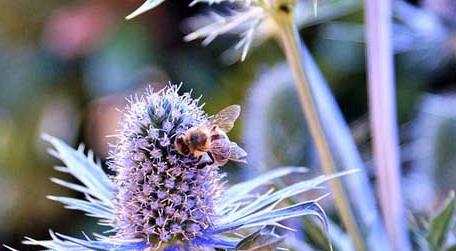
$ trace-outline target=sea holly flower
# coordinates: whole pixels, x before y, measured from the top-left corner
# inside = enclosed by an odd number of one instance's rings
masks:
[[[232,33],[240,35],[241,38],[234,48],[242,51],[241,58],[242,62],[246,57],[247,53],[254,39],[257,34],[257,30],[261,30],[259,37],[260,40],[272,35],[277,28],[271,18],[278,13],[283,12],[288,14],[294,13],[297,9],[295,19],[297,23],[303,23],[306,16],[308,7],[303,1],[291,0],[194,0],[190,3],[190,7],[198,3],[214,4],[231,3],[233,7],[228,15],[223,15],[213,12],[203,18],[203,25],[191,23],[191,26],[201,26],[183,38],[187,41],[203,38],[202,44],[207,45],[220,35]],[[147,11],[155,8],[165,0],[147,0],[135,11],[125,18],[131,19]],[[317,16],[317,0],[313,0],[313,15]]]
[[[131,19],[136,17],[148,11],[153,9],[162,4],[165,0],[146,0],[140,7],[126,17],[126,19]],[[190,7],[198,3],[219,4],[224,2],[237,3],[244,3],[248,5],[249,4],[253,1],[257,1],[255,0],[194,0],[190,3]]]
[[[271,18],[278,13],[283,11],[291,13],[297,27],[303,27],[312,25],[317,23],[344,15],[360,8],[359,2],[355,0],[333,1],[327,1],[319,2],[316,0],[309,1],[301,0],[194,0],[190,2],[190,6],[200,3],[204,3],[210,5],[228,3],[226,7],[228,13],[220,14],[214,11],[204,14],[199,15],[190,18],[186,24],[193,31],[184,38],[187,42],[197,39],[203,39],[202,45],[207,45],[220,35],[227,34],[236,34],[240,36],[240,40],[233,48],[237,50],[229,50],[224,53],[223,57],[226,62],[232,63],[238,59],[245,60],[248,51],[250,47],[260,44],[267,39],[276,35],[277,30],[277,26]],[[126,17],[126,19],[131,19],[157,7],[166,0],[146,0],[140,7]],[[235,52],[241,50],[240,54]]]
[[[316,216],[327,231],[326,215],[318,203],[321,198],[290,204],[282,203],[299,194],[318,187],[324,182],[347,173],[320,176],[313,179],[299,182],[275,191],[271,189],[263,193],[258,193],[258,188],[266,186],[273,180],[287,175],[302,173],[305,169],[294,167],[280,168],[239,184],[231,186],[226,185],[225,176],[216,162],[207,161],[207,156],[195,157],[181,155],[175,150],[174,142],[176,135],[190,128],[206,123],[209,118],[198,103],[199,99],[193,99],[189,93],[179,94],[179,87],[171,85],[157,92],[149,88],[143,95],[130,97],[128,105],[122,110],[122,117],[116,143],[112,145],[108,165],[115,175],[109,176],[103,171],[100,162],[95,161],[91,150],[86,154],[82,145],[76,150],[67,145],[59,139],[47,135],[43,137],[54,146],[50,153],[63,162],[64,166],[55,167],[57,171],[70,174],[78,180],[80,184],[53,178],[52,181],[67,188],[83,193],[86,198],[80,199],[58,196],[51,196],[47,198],[64,204],[66,208],[83,211],[89,216],[99,218],[99,224],[109,228],[104,234],[93,234],[93,238],[85,234],[82,239],[50,231],[51,240],[37,240],[27,237],[25,243],[44,247],[51,250],[210,250],[217,248],[224,250],[241,250],[254,247],[278,247],[286,237],[275,233],[275,228],[289,229],[281,223],[286,219],[308,215]]]

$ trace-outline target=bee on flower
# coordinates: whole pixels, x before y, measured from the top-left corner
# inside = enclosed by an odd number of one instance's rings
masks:
[[[201,126],[191,128],[177,136],[175,140],[174,139],[176,149],[179,153],[184,155],[199,156],[201,157],[206,154],[208,155],[213,163],[217,162],[218,167],[226,164],[229,160],[237,162],[246,162],[247,153],[234,142],[230,141],[226,133],[231,130],[240,113],[240,106],[236,105],[232,105],[225,108],[218,113],[206,123]]]
[[[183,154],[175,140],[194,128],[210,125],[222,126],[224,135],[231,128],[238,115],[239,107],[233,106],[211,118],[203,111],[198,99],[193,99],[189,93],[179,94],[179,86],[170,85],[156,92],[149,88],[143,95],[132,96],[123,111],[116,143],[110,146],[109,167],[116,175],[108,176],[102,169],[100,163],[95,162],[91,150],[86,156],[81,145],[76,151],[57,138],[46,135],[44,139],[55,147],[49,152],[65,164],[55,170],[73,175],[82,184],[77,184],[54,178],[53,182],[84,194],[85,200],[58,196],[49,196],[48,198],[62,203],[68,208],[83,211],[89,216],[98,218],[100,224],[109,229],[103,234],[93,234],[93,237],[77,238],[50,231],[51,240],[37,240],[27,237],[24,244],[41,246],[47,249],[71,251],[82,250],[158,250],[241,250],[254,247],[266,247],[272,250],[281,245],[286,236],[276,234],[274,228],[288,229],[281,222],[286,219],[307,215],[317,216],[322,222],[325,230],[327,226],[325,213],[319,205],[317,199],[283,206],[282,201],[316,187],[327,180],[346,174],[342,173],[317,177],[311,181],[306,180],[275,191],[271,190],[264,194],[259,194],[254,190],[286,175],[301,173],[305,169],[296,167],[280,168],[261,175],[251,180],[229,187],[225,185],[225,175],[220,169],[227,161],[206,161],[219,158],[230,159],[225,155],[218,156],[210,149],[200,150],[200,154]],[[225,123],[218,121],[228,114],[232,114]],[[244,151],[236,144],[236,151]],[[223,141],[233,143],[226,137]]]

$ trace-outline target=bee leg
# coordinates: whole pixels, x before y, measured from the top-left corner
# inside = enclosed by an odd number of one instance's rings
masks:
[[[209,153],[211,152],[207,152],[207,154],[202,155],[199,162],[198,167],[200,169],[205,167],[205,166],[214,164],[215,162],[212,154]]]
[[[207,152],[207,154],[209,157],[210,158],[210,162],[207,162],[208,165],[211,165],[215,163],[215,159],[212,153],[211,152]]]
[[[200,156],[198,156],[196,160],[195,159],[194,163],[200,163],[202,159],[202,155]]]
[[[203,155],[199,156],[199,157],[196,163],[197,163],[197,168],[200,169],[205,168],[203,167],[207,166],[208,161],[206,160],[208,159],[207,156]]]

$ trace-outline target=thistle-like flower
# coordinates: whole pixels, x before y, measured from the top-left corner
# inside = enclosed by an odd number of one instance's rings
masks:
[[[114,201],[116,217],[114,221],[117,229],[117,235],[124,237],[142,237],[150,241],[165,243],[173,239],[188,240],[201,235],[201,231],[209,227],[214,219],[215,213],[214,202],[220,197],[222,190],[220,182],[222,177],[216,165],[201,163],[200,158],[183,156],[176,150],[173,143],[176,136],[195,126],[205,123],[208,119],[196,101],[192,99],[188,93],[182,96],[178,95],[176,87],[171,87],[155,94],[150,90],[142,97],[133,97],[130,101],[130,105],[125,111],[118,136],[118,143],[112,146],[111,161],[111,167],[117,174],[113,180],[117,188]]]
[[[225,176],[216,162],[205,161],[205,156],[196,157],[184,156],[175,150],[174,140],[178,134],[206,122],[209,118],[195,99],[191,98],[190,93],[178,94],[179,88],[171,85],[157,92],[150,89],[142,96],[134,96],[129,99],[129,105],[124,109],[116,144],[111,145],[109,166],[116,174],[110,178],[102,169],[100,163],[95,161],[91,150],[85,156],[83,145],[75,150],[56,138],[49,136],[43,137],[55,147],[50,153],[61,160],[66,165],[55,170],[73,175],[82,184],[77,184],[53,178],[53,182],[84,194],[86,199],[77,199],[65,197],[49,196],[49,199],[63,203],[67,208],[83,211],[89,216],[98,218],[100,224],[110,228],[103,234],[86,235],[81,239],[50,231],[51,240],[37,240],[27,237],[26,244],[41,246],[51,250],[211,250],[216,248],[224,250],[241,250],[259,246],[276,247],[286,238],[274,233],[274,228],[288,228],[279,223],[286,219],[307,215],[316,215],[326,228],[326,217],[317,199],[279,207],[279,203],[293,196],[317,187],[323,182],[347,173],[315,177],[315,179],[300,182],[276,191],[270,190],[263,194],[256,193],[257,188],[264,186],[272,180],[289,174],[304,172],[302,168],[291,167],[278,169],[248,181],[227,188],[223,181]]]
[[[276,28],[273,24],[271,17],[280,12],[290,13],[294,13],[296,8],[296,15],[295,19],[298,24],[302,24],[309,19],[308,5],[304,1],[290,0],[194,0],[189,4],[192,6],[198,3],[214,4],[229,3],[234,6],[229,15],[220,15],[213,11],[208,15],[196,18],[190,24],[195,31],[185,36],[184,40],[189,41],[202,38],[203,40],[202,44],[207,45],[219,36],[223,34],[228,34],[230,33],[239,34],[241,38],[234,48],[242,51],[241,60],[245,59],[248,51],[256,36],[260,41],[274,33]],[[131,19],[147,11],[155,8],[165,1],[163,0],[147,0],[135,11],[125,18]],[[313,0],[313,15],[316,16],[317,8],[317,0]],[[261,31],[258,35],[257,30]]]
[[[202,44],[206,46],[219,36],[225,34],[236,34],[240,36],[240,40],[234,47],[235,50],[229,50],[224,53],[223,57],[225,61],[231,63],[239,59],[244,60],[250,47],[257,45],[276,34],[277,28],[274,22],[271,18],[279,12],[286,11],[293,15],[295,26],[303,27],[322,22],[348,13],[360,7],[359,2],[355,0],[337,1],[324,1],[320,3],[316,0],[309,1],[301,0],[194,0],[189,4],[192,6],[198,3],[204,3],[210,5],[228,3],[229,14],[222,15],[216,12],[211,12],[193,17],[188,20],[187,24],[192,32],[183,39],[190,41],[202,38]],[[131,19],[157,7],[162,4],[166,0],[146,0],[139,8],[126,17],[126,19]],[[241,54],[235,52],[240,50]]]

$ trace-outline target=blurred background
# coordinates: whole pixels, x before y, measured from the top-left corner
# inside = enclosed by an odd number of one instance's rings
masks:
[[[250,154],[248,171],[231,165],[225,169],[237,180],[250,173],[284,165],[303,165],[316,169],[316,158],[289,75],[282,65],[284,58],[275,42],[267,39],[251,49],[245,62],[232,62],[229,49],[236,41],[236,36],[222,38],[205,48],[197,42],[183,43],[183,37],[188,31],[186,24],[188,18],[208,10],[207,6],[186,7],[190,1],[168,0],[158,8],[131,21],[123,18],[141,4],[140,0],[40,0],[0,0],[0,242],[24,250],[20,243],[24,235],[39,239],[48,239],[48,229],[80,236],[82,228],[87,232],[100,231],[94,222],[79,212],[65,210],[58,204],[44,198],[49,194],[67,194],[71,192],[49,182],[49,178],[58,174],[51,167],[60,164],[47,154],[47,146],[39,137],[43,132],[59,137],[74,146],[83,143],[94,151],[103,161],[107,155],[108,135],[115,133],[120,113],[115,109],[124,107],[126,97],[150,85],[158,89],[169,82],[183,83],[182,91],[193,89],[194,97],[202,95],[206,111],[211,114],[230,104],[240,103],[245,111],[231,134]],[[415,213],[428,213],[456,184],[456,59],[456,3],[452,0],[430,0],[419,2],[395,1],[394,45],[396,56],[397,97],[400,126],[404,192],[408,208]],[[322,0],[321,19],[302,22],[302,36],[328,81],[351,128],[356,141],[367,165],[371,164],[367,101],[362,7],[360,1]],[[225,6],[217,6],[217,11],[226,12]]]

